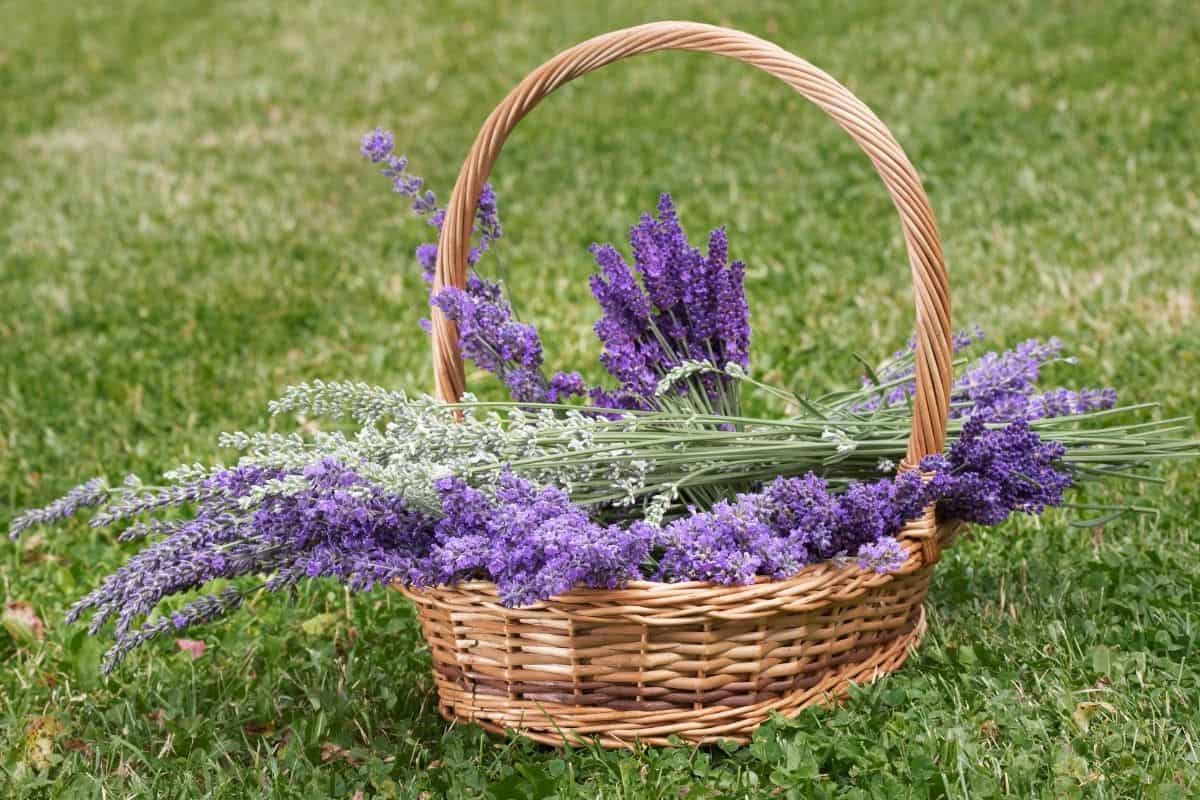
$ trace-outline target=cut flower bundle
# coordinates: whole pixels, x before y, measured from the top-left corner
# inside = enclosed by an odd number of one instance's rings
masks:
[[[461,353],[508,388],[509,402],[483,402],[467,394],[454,404],[361,384],[316,382],[291,388],[270,409],[332,424],[311,434],[233,433],[220,442],[242,453],[234,466],[187,465],[167,474],[164,486],[146,486],[133,476],[117,487],[98,478],[13,521],[11,535],[94,506],[93,526],[124,525],[120,538],[156,540],[71,609],[71,621],[88,615],[92,634],[114,621],[116,641],[104,664],[107,672],[145,641],[219,618],[240,606],[247,592],[286,590],[305,580],[333,577],[358,590],[396,583],[419,588],[488,579],[506,606],[529,606],[580,587],[615,589],[637,580],[738,585],[789,578],[808,565],[840,559],[877,574],[898,571],[909,556],[895,536],[933,503],[940,517],[986,525],[1062,504],[1065,491],[1080,480],[1148,476],[1141,470],[1154,462],[1196,454],[1184,420],[1126,422],[1151,406],[1118,406],[1115,390],[1039,389],[1042,368],[1067,359],[1058,340],[1029,340],[1008,351],[961,358],[951,397],[948,448],[899,473],[911,424],[915,341],[869,371],[859,388],[808,398],[753,380],[744,264],[730,260],[726,230],[713,230],[703,251],[690,245],[669,194],[630,229],[631,262],[611,244],[592,248],[597,267],[590,284],[601,313],[595,328],[612,385],[588,385],[579,372],[545,372],[539,331],[516,318],[504,287],[478,269],[502,235],[496,193],[486,186],[475,211],[472,273],[464,288],[434,286],[430,304],[457,325]],[[361,151],[439,231],[446,215],[382,129],[364,136]],[[741,410],[745,386],[783,401],[797,412],[786,418],[752,418]],[[426,281],[434,284],[437,244],[416,248]],[[983,338],[978,330],[955,336],[954,350],[965,353]],[[1118,512],[1147,508],[1101,507],[1103,520]],[[207,588],[209,593],[181,603],[174,598]]]

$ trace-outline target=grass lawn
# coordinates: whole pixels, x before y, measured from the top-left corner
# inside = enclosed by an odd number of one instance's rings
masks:
[[[1200,156],[1200,11],[1194,3],[962,3],[935,12],[927,3],[689,2],[526,3],[0,2],[0,523],[96,474],[154,476],[182,462],[218,460],[217,432],[269,426],[265,403],[294,381],[345,378],[417,389],[432,386],[426,339],[417,326],[426,297],[411,251],[428,233],[356,152],[359,134],[382,123],[443,198],[484,115],[525,72],[567,45],[613,27],[673,16],[729,24],[770,38],[832,72],[888,121],[922,174],[943,230],[958,323],[980,322],[995,346],[1034,335],[1063,337],[1082,361],[1051,376],[1070,385],[1108,385],[1192,416],[1200,373]],[[169,640],[145,648],[108,680],[97,673],[106,640],[61,623],[65,608],[134,551],[80,523],[0,546],[0,597],[30,603],[47,627],[44,641],[23,645],[0,629],[0,797],[493,797],[497,798],[920,797],[1193,797],[1200,794],[1200,471],[1191,464],[1162,472],[1167,484],[1149,491],[1160,520],[1121,519],[1098,531],[1070,528],[1060,512],[967,537],[938,566],[925,645],[902,671],[833,708],[770,724],[744,749],[561,752],[444,723],[435,713],[428,658],[408,604],[394,591],[353,597],[332,583],[304,589],[294,600],[258,597],[248,611],[202,632],[208,650],[194,662]],[[858,380],[852,352],[886,355],[911,331],[910,285],[896,218],[870,164],[835,125],[767,75],[709,56],[670,52],[619,64],[567,87],[521,124],[495,174],[507,233],[501,248],[522,316],[542,326],[551,367],[596,364],[587,244],[623,240],[629,223],[671,189],[693,234],[728,223],[734,255],[748,262],[757,373],[794,386],[828,387]]]

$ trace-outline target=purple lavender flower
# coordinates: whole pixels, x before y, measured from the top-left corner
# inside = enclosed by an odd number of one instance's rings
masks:
[[[394,193],[410,198],[412,211],[426,217],[429,224],[440,232],[445,218],[445,210],[437,205],[436,195],[426,188],[423,179],[408,172],[409,161],[406,156],[392,154],[393,134],[378,128],[363,137],[361,152],[374,163],[385,162],[380,174],[391,179]],[[479,236],[479,241],[469,252],[468,263],[473,266],[494,241],[502,237],[497,198],[492,186],[486,183],[476,206],[473,232]],[[437,249],[436,244],[428,243],[420,246],[417,251],[418,259],[422,265],[427,283],[432,281]]]
[[[744,292],[744,264],[728,262],[728,240],[723,228],[710,233],[707,256],[689,245],[669,193],[661,195],[657,218],[646,215],[629,232],[636,267],[630,266],[610,244],[591,248],[599,270],[591,281],[592,290],[604,313],[594,328],[604,347],[601,362],[622,385],[614,396],[602,391],[594,396],[603,401],[615,400],[625,406],[632,398],[639,407],[653,407],[658,382],[683,360],[709,361],[720,368],[731,362],[745,368],[749,365],[750,326]],[[728,377],[707,375],[701,382],[714,404],[720,405],[722,397],[736,397]]]
[[[1116,390],[1112,388],[1096,389],[1086,389],[1075,391],[1060,388],[1029,397],[1023,417],[1031,421],[1037,419],[1079,415],[1101,410],[1111,409],[1116,405],[1118,398]]]
[[[763,500],[759,513],[764,516],[773,531],[785,540],[789,555],[776,572],[794,572],[805,565],[831,557],[842,549],[837,536],[842,517],[836,500],[824,479],[810,473],[800,478],[778,478],[761,492]]]
[[[498,210],[498,200],[493,188],[490,183],[484,185],[476,206],[474,228],[480,237],[479,243],[468,256],[469,264],[475,264],[492,243],[502,237],[503,233]]]
[[[860,569],[873,571],[884,574],[898,571],[903,565],[907,559],[907,554],[898,540],[890,536],[885,536],[874,541],[863,544],[857,552],[857,564]]]
[[[503,602],[510,605],[527,605],[579,586],[614,588],[639,575],[638,570],[648,551],[647,542],[634,530],[596,524],[558,488],[539,488],[513,475],[504,475],[494,501],[455,477],[440,481],[443,517],[438,523],[424,582],[445,583],[476,577],[489,577],[496,583]]]
[[[105,654],[101,668],[102,674],[108,675],[136,648],[167,633],[176,634],[188,628],[212,622],[229,615],[242,606],[244,599],[243,593],[233,587],[227,587],[219,594],[206,595],[189,602],[168,618],[161,618],[145,624],[135,631],[117,641]]]
[[[521,402],[539,403],[549,401],[550,390],[547,388],[544,376],[540,370],[521,367],[507,371],[504,377],[504,382],[512,399]]]
[[[863,544],[898,532],[906,522],[918,517],[929,501],[919,475],[913,472],[898,474],[893,480],[882,480],[871,483],[861,482],[852,483],[843,494],[838,496],[838,530],[839,552],[850,552]]]
[[[425,243],[418,246],[415,252],[415,256],[422,269],[422,275],[426,284],[432,284],[435,276],[437,257],[437,245],[432,243]]]
[[[566,393],[552,389],[542,371],[543,354],[541,341],[534,327],[514,320],[511,307],[496,285],[474,277],[465,291],[449,286],[433,296],[433,304],[458,326],[461,350],[464,356],[480,367],[498,376],[505,384],[514,400],[525,402],[557,402],[549,398],[567,397]]]
[[[570,397],[586,395],[587,388],[579,377],[570,378],[560,373],[548,380],[542,370],[542,343],[535,327],[515,320],[512,309],[499,283],[487,280],[472,271],[464,289],[445,287],[430,298],[430,305],[439,309],[459,327],[459,347],[465,357],[479,367],[496,375],[506,387],[514,400],[525,402],[562,402]],[[428,223],[440,232],[445,218],[445,210],[438,206],[435,194],[426,188],[423,179],[408,173],[409,159],[391,153],[392,136],[384,130],[378,129],[364,138],[362,150],[373,162],[384,161],[382,173],[391,180],[395,192],[410,198],[415,212],[428,218]],[[484,185],[475,210],[474,232],[479,238],[468,254],[468,263],[473,266],[502,234],[497,197],[492,185]],[[426,283],[432,285],[436,272],[437,246],[434,242],[418,245],[415,255]],[[430,330],[428,320],[421,320],[422,329]]]
[[[395,139],[391,133],[381,128],[376,128],[375,130],[364,135],[361,141],[360,152],[373,163],[377,163],[385,159],[391,154]]]
[[[986,353],[956,379],[951,399],[951,418],[976,416],[991,422],[1037,419],[1081,414],[1114,407],[1118,398],[1114,389],[1087,389],[1077,392],[1061,389],[1039,394],[1035,387],[1042,368],[1053,361],[1074,361],[1061,356],[1062,342],[1052,337],[1045,342],[1035,339],[1025,340],[1009,351]],[[851,408],[853,413],[868,414],[881,408],[905,403],[915,392],[911,356],[915,346],[915,338],[909,341],[907,348],[895,354],[892,360],[898,365],[880,370],[878,377],[882,383],[910,379],[887,390],[883,398],[876,396]],[[954,335],[955,353],[984,337],[977,326],[974,333],[965,331]],[[871,378],[864,378],[864,385],[872,385]]]
[[[783,580],[807,565],[854,553],[897,534],[905,523],[919,516],[930,499],[918,474],[911,472],[872,483],[854,483],[842,494],[833,494],[824,480],[812,473],[800,478],[779,478],[758,493],[740,494],[734,501],[722,501],[708,511],[695,513],[667,524],[657,545],[661,552],[654,577],[660,581],[701,580],[724,584],[750,583],[759,574]],[[883,570],[895,561],[884,559],[872,562],[871,569]]]
[[[578,396],[586,396],[588,388],[581,375],[577,372],[564,372],[558,371],[551,377],[545,400],[550,403],[559,403],[571,397]]]
[[[64,496],[44,507],[27,511],[15,517],[10,523],[9,532],[10,539],[15,540],[28,528],[60,522],[72,517],[83,508],[101,505],[109,499],[109,489],[107,481],[102,478],[94,478],[72,489]]]
[[[168,535],[141,551],[70,610],[67,621],[74,621],[91,611],[90,632],[95,633],[115,619],[116,644],[106,660],[106,671],[116,665],[131,649],[169,629],[210,621],[238,606],[231,595],[192,604],[162,620],[152,620],[135,627],[138,618],[151,614],[164,599],[208,585],[211,581],[257,574],[272,574],[268,588],[279,590],[303,578],[334,577],[359,590],[395,580],[412,580],[420,555],[427,551],[433,535],[433,520],[409,509],[403,499],[387,496],[338,463],[327,460],[310,465],[301,473],[309,488],[291,495],[267,495],[254,509],[244,510],[239,500],[266,483],[285,477],[283,472],[243,466],[218,472],[205,481],[192,518],[164,528]]]
[[[646,406],[641,396],[622,390],[613,391],[598,387],[593,387],[587,392],[592,405],[598,408],[613,409],[616,413],[625,410],[639,410]],[[616,418],[620,414],[613,414],[612,418]]]
[[[762,518],[754,512],[752,499],[739,498],[736,502],[721,501],[707,512],[695,513],[670,523],[664,528],[660,542],[662,552],[658,559],[658,569],[653,577],[657,580],[670,581],[702,580],[722,584],[744,584],[752,582],[755,576],[770,571],[769,560],[773,542],[772,530]]]
[[[1036,383],[1043,365],[1057,360],[1074,361],[1061,358],[1062,344],[1058,339],[1052,338],[1046,342],[1030,339],[1003,353],[987,353],[956,381],[951,417],[976,417],[991,422],[1030,421],[1046,417],[1068,416],[1114,407],[1118,396],[1113,389],[1087,389],[1077,392],[1062,389],[1036,394]]]
[[[728,245],[725,229],[721,228],[711,233],[709,245],[709,260],[714,264],[712,270],[715,276],[716,286],[715,294],[717,329],[717,337],[724,347],[722,366],[732,362],[745,368],[749,367],[749,347],[750,341],[749,308],[744,292],[745,274],[745,264],[739,260],[730,264],[727,270],[723,268],[727,261]]]
[[[430,223],[440,228],[440,211],[432,201],[432,192],[423,191],[424,183],[422,178],[409,174],[407,170],[409,163],[407,156],[399,155],[389,155],[384,159],[385,164],[380,173],[391,179],[394,192],[410,198],[412,210],[419,214],[430,216]],[[439,222],[434,222],[435,217],[439,218]]]
[[[980,415],[990,417],[999,412],[1011,418],[1020,415],[1016,408],[1023,408],[1026,396],[1032,391],[1043,365],[1060,357],[1062,348],[1061,341],[1053,337],[1046,342],[1030,339],[1019,343],[1014,349],[1000,353],[991,352],[984,355],[955,382],[954,400],[970,403],[966,409],[958,408],[951,413],[955,416]]]
[[[653,577],[661,581],[704,580],[719,583],[748,583],[760,574],[782,580],[807,565],[843,555],[856,555],[860,567],[880,572],[896,571],[907,558],[895,537],[907,522],[919,517],[930,503],[936,502],[940,516],[988,525],[1000,524],[1016,511],[1035,514],[1062,502],[1062,492],[1072,484],[1071,475],[1058,467],[1065,450],[1060,443],[1042,441],[1021,419],[1002,427],[988,428],[980,418],[970,418],[948,455],[925,458],[921,468],[936,474],[927,484],[917,472],[907,472],[890,479],[852,483],[841,494],[832,493],[824,480],[812,473],[800,478],[779,478],[756,493],[748,493],[667,524],[652,547],[659,551]]]
[[[971,417],[964,424],[960,438],[953,444],[946,456],[932,456],[922,460],[922,469],[936,473],[928,488],[929,495],[936,499],[939,516],[987,525],[999,525],[1014,511],[1038,515],[1047,507],[1061,504],[1063,491],[1072,485],[1071,474],[1057,467],[1066,450],[1061,443],[1042,441],[1024,420],[1015,420],[1000,428],[988,428],[980,417]]]

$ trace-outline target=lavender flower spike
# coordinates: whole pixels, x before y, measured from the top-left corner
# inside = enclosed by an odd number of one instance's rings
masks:
[[[658,381],[683,361],[706,361],[721,366],[731,363],[748,368],[750,328],[744,292],[745,267],[739,262],[729,263],[727,234],[721,227],[710,233],[707,256],[690,245],[680,223],[670,194],[660,196],[657,218],[645,214],[629,233],[635,264],[632,269],[613,246],[593,246],[592,250],[599,272],[591,278],[591,288],[604,313],[594,328],[604,347],[601,363],[622,384],[617,394],[593,393],[598,399],[632,401],[636,407],[655,407]],[[726,376],[706,375],[681,391],[699,390],[714,407],[734,412],[738,404],[736,385]]]
[[[570,397],[585,394],[588,389],[576,375],[558,374],[548,380],[542,369],[542,344],[536,327],[517,321],[499,283],[487,280],[472,271],[464,289],[446,287],[430,298],[430,303],[458,325],[460,349],[465,357],[479,367],[493,373],[503,382],[513,399],[524,402],[563,402]],[[408,172],[408,158],[392,152],[393,136],[379,128],[363,137],[361,152],[374,163],[383,162],[382,174],[391,179],[394,192],[410,198],[413,211],[426,217],[429,224],[440,231],[445,219],[445,210],[438,206],[435,194],[426,188],[423,179]],[[502,234],[497,195],[489,183],[484,186],[475,211],[474,232],[479,238],[468,254],[468,262],[472,267]],[[434,242],[417,246],[415,254],[426,284],[433,285],[439,250]],[[429,331],[428,321],[422,320],[422,327]]]
[[[861,569],[874,571],[880,573],[893,573],[899,570],[907,559],[907,554],[898,540],[889,536],[880,538],[875,541],[864,544],[859,548],[857,555],[857,564]]]
[[[385,159],[391,154],[395,139],[391,133],[381,128],[376,128],[375,130],[364,135],[361,141],[360,152],[373,163],[377,163]]]
[[[28,528],[60,522],[72,517],[80,510],[86,507],[93,507],[101,505],[109,499],[110,491],[107,481],[99,477],[73,488],[64,496],[44,507],[27,511],[14,518],[10,524],[9,538],[15,540]]]

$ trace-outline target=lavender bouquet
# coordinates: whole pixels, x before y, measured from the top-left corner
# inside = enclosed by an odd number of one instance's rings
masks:
[[[595,245],[591,289],[601,311],[595,326],[609,383],[589,385],[578,371],[547,373],[539,331],[517,319],[503,285],[477,269],[502,236],[496,194],[489,185],[478,203],[468,285],[436,291],[429,302],[458,324],[462,354],[504,384],[511,400],[487,403],[468,395],[453,405],[366,384],[315,382],[290,388],[271,407],[272,413],[301,416],[312,433],[230,433],[218,443],[239,453],[233,466],[186,465],[166,474],[161,486],[130,477],[116,487],[98,478],[11,522],[10,535],[94,508],[91,526],[120,526],[120,540],[148,539],[152,542],[70,610],[70,622],[87,617],[93,635],[113,622],[116,641],[103,663],[106,673],[147,640],[218,619],[241,606],[248,593],[286,591],[304,580],[334,578],[359,591],[394,584],[431,586],[478,578],[494,581],[505,604],[529,605],[579,586],[615,588],[630,580],[736,583],[788,578],[809,564],[840,559],[883,573],[899,569],[906,556],[895,535],[932,503],[944,517],[988,526],[1064,504],[1065,492],[1082,481],[1122,478],[1153,482],[1145,467],[1198,453],[1186,419],[1147,419],[1152,404],[1119,406],[1114,389],[1039,389],[1042,368],[1069,359],[1057,339],[1025,341],[1008,350],[958,358],[946,452],[924,459],[921,471],[895,474],[910,428],[914,342],[868,370],[861,386],[814,398],[753,379],[744,264],[730,260],[726,230],[711,231],[703,252],[688,241],[670,194],[630,229],[630,260],[612,245]],[[365,135],[360,150],[434,228],[440,229],[444,211],[383,130]],[[796,412],[779,418],[747,417],[742,409],[742,390],[764,392]],[[1095,522],[1152,509],[1131,504],[1082,507]],[[432,283],[436,244],[415,249],[427,283]],[[977,329],[956,336],[955,351],[964,354],[984,337]]]

